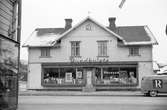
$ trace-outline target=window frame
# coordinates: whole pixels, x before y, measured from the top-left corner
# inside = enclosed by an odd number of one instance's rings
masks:
[[[140,56],[140,48],[138,47],[129,47],[129,56]]]
[[[71,41],[71,56],[74,57],[80,57],[80,41]]]
[[[42,47],[40,48],[41,54],[40,58],[41,57],[50,57],[50,52],[51,48],[49,47]]]
[[[98,49],[98,57],[108,57],[108,40],[99,40],[101,41],[97,41]]]

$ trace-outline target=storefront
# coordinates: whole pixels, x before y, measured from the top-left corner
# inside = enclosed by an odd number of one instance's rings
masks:
[[[137,70],[138,66],[136,62],[132,62],[126,63],[128,62],[117,63],[113,63],[107,62],[109,63],[93,62],[84,62],[82,63],[66,63],[42,64],[42,81],[41,79],[42,86],[47,87],[62,87],[66,86],[71,87],[92,87],[96,89],[104,89],[105,86],[106,90],[108,87],[116,87],[114,86],[120,87],[124,86],[125,87],[134,87],[138,86],[138,74]]]

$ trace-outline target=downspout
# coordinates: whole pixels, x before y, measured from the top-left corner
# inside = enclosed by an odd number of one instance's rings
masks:
[[[17,6],[18,4],[18,10],[17,8],[18,13],[18,17],[17,28],[17,35],[18,49],[18,73],[21,73],[20,72],[20,49],[21,35],[21,19],[22,5],[22,0],[17,0],[16,3]],[[18,99],[19,85],[18,74],[17,75],[17,109],[18,107]]]

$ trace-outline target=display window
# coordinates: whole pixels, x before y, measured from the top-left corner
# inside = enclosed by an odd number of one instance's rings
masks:
[[[82,85],[86,82],[84,82],[83,73],[83,69],[81,68],[64,67],[63,67],[59,68],[43,68],[43,75],[42,82],[43,80],[43,85]]]
[[[94,84],[101,85],[137,85],[138,80],[137,77],[137,71],[136,67],[105,67],[101,68],[96,68],[95,73],[95,81],[96,83]]]

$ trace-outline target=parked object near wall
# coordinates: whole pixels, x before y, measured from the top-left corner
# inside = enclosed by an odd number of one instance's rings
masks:
[[[143,94],[148,95],[154,97],[158,95],[158,93],[167,93],[167,71],[166,73],[156,74],[158,75],[147,76],[143,77],[141,83],[141,90]]]

